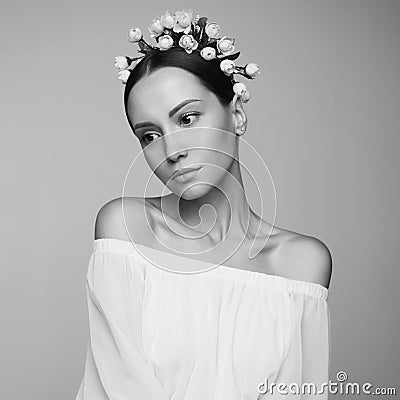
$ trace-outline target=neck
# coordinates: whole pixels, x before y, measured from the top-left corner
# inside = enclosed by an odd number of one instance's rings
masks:
[[[242,238],[245,236],[250,224],[250,218],[254,217],[246,198],[240,167],[237,156],[217,188],[213,186],[208,193],[200,198],[192,200],[179,199],[179,207],[180,217],[184,223],[190,226],[197,231],[204,233],[215,243],[219,243],[234,236]],[[200,208],[205,205],[208,207]]]

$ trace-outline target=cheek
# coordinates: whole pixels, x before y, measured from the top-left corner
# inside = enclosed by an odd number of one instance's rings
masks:
[[[220,180],[222,176],[226,174],[227,170],[229,170],[237,154],[237,142],[234,135],[231,134],[224,131],[214,130],[209,140],[204,140],[200,149],[193,151],[193,157],[196,161],[205,165],[205,169],[202,177],[207,181],[215,183]]]
[[[214,158],[215,160],[219,160],[223,158],[235,156],[236,152],[237,144],[236,136],[229,131],[221,129],[215,128],[205,128],[204,131],[200,132],[192,142],[191,146],[195,146],[205,150],[208,154],[207,158]]]
[[[163,153],[155,148],[145,147],[143,150],[143,154],[146,161],[151,171],[153,171],[156,176],[160,178],[162,177],[163,173],[165,170],[164,166],[166,162],[165,157],[163,157]]]
[[[157,164],[157,161],[154,152],[150,151],[145,148],[144,150],[143,148],[143,154],[145,159],[151,170],[155,170],[154,169]]]
[[[235,150],[237,145],[236,136],[233,132],[233,128],[234,128],[232,119],[229,114],[223,112],[219,112],[211,115],[211,120],[206,122],[208,126],[214,128],[206,128],[204,134],[200,135],[200,140],[203,144],[206,147],[232,155],[234,155]]]
[[[212,182],[219,181],[222,176],[225,175],[230,168],[235,158],[229,153],[227,149],[223,149],[222,151],[213,151],[209,150],[204,153],[203,157],[199,157],[204,165],[205,165],[203,178],[204,177],[206,181]]]

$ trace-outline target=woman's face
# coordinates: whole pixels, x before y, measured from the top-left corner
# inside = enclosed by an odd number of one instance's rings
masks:
[[[173,67],[164,67],[142,78],[132,89],[128,97],[127,110],[135,134],[140,142],[146,161],[155,174],[173,193],[188,200],[201,197],[218,185],[228,172],[237,154],[237,137],[234,133],[238,121],[237,113],[222,106],[215,95],[201,84],[193,74],[182,69]],[[185,167],[199,168],[196,173],[182,176],[175,179],[171,175],[176,171]]]

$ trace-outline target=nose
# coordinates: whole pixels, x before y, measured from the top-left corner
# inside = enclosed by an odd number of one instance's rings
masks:
[[[179,159],[188,157],[188,149],[178,143],[184,142],[183,138],[178,139],[181,135],[175,133],[173,134],[168,134],[164,136],[164,140],[165,152],[167,162],[171,163],[175,163],[179,161]]]
[[[179,150],[171,154],[167,155],[166,160],[171,163],[175,163],[179,161],[180,158],[186,158],[188,154],[188,151],[186,150]]]

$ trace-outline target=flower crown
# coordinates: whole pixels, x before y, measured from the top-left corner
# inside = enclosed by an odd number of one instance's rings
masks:
[[[119,69],[118,76],[122,83],[126,84],[131,72],[142,59],[155,52],[166,51],[174,47],[183,48],[189,55],[194,51],[199,52],[202,58],[208,61],[215,59],[220,59],[220,68],[226,76],[230,76],[235,94],[246,103],[250,98],[250,94],[244,83],[234,81],[233,74],[239,74],[249,79],[253,79],[260,73],[259,66],[254,63],[249,63],[244,66],[237,66],[233,60],[237,59],[241,52],[235,52],[235,39],[226,36],[218,37],[221,27],[215,23],[208,23],[208,18],[196,15],[194,19],[192,10],[184,9],[171,14],[168,10],[158,18],[154,18],[148,28],[152,38],[157,42],[154,46],[145,41],[141,30],[135,27],[130,29],[128,33],[128,41],[132,43],[138,43],[139,47],[138,53],[145,54],[139,57],[119,56],[115,57],[115,67]]]

